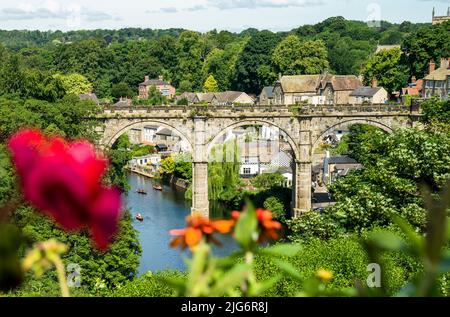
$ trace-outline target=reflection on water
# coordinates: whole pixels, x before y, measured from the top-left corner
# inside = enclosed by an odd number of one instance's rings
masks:
[[[171,239],[168,230],[185,227],[185,217],[190,214],[191,202],[184,199],[184,191],[178,189],[174,185],[162,184],[163,191],[154,190],[152,186],[158,182],[131,172],[128,177],[129,184],[131,188],[125,199],[127,207],[131,212],[134,217],[137,213],[141,213],[144,218],[144,222],[134,221],[133,225],[138,230],[143,251],[139,271],[140,274],[150,271],[170,269],[178,269],[183,270],[186,268],[182,258],[190,255],[188,251],[181,252],[180,249],[173,249],[168,246]],[[235,243],[229,235],[223,236],[218,236],[224,245],[219,248],[214,248],[214,253],[218,255],[228,255],[235,247]],[[219,218],[228,217],[229,212],[217,203],[211,203],[211,213],[214,218]],[[147,195],[138,194],[136,190],[141,188],[146,189]]]

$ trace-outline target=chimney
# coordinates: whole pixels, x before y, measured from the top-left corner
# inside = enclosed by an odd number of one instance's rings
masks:
[[[411,83],[415,84],[416,82],[416,76],[412,76],[411,81]]]
[[[434,61],[432,59],[429,64],[429,74],[430,74],[435,71],[436,67],[436,65]]]
[[[149,76],[145,76],[145,81],[144,79],[145,83],[147,81],[149,81]]]
[[[372,81],[372,88],[377,88],[378,86],[378,81],[375,77]]]

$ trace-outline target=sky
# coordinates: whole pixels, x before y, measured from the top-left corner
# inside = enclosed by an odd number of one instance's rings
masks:
[[[383,20],[394,22],[431,22],[432,8],[436,6],[436,15],[446,15],[450,0],[159,0],[16,0],[0,0],[0,29],[56,30],[107,29],[117,29],[127,27],[135,27],[159,29],[181,28],[205,32],[213,29],[237,32],[250,27],[275,31],[283,31],[307,24],[313,24],[334,16],[343,16],[348,19],[364,21]]]

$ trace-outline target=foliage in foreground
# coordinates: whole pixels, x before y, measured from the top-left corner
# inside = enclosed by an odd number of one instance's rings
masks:
[[[140,260],[141,249],[136,230],[132,226],[132,219],[130,213],[126,212],[120,222],[120,231],[115,242],[111,246],[108,252],[104,253],[98,252],[91,243],[88,234],[78,234],[62,231],[51,221],[42,216],[37,214],[30,208],[25,207],[19,209],[14,215],[12,220],[15,225],[23,231],[29,245],[42,241],[54,238],[68,246],[69,250],[62,258],[65,265],[72,263],[77,264],[82,268],[81,275],[81,285],[89,292],[94,292],[99,288],[106,287],[110,288],[118,286],[132,279],[136,276]],[[32,296],[40,296],[44,294],[57,295],[59,291],[55,291],[54,287],[57,286],[56,275],[53,271],[47,271],[42,279],[33,279],[30,275],[21,287],[17,290],[18,294],[26,294]]]

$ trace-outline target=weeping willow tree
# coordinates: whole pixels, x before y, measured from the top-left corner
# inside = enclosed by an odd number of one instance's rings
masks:
[[[239,183],[239,168],[240,170],[239,152],[236,138],[223,144],[217,145],[211,150],[211,159],[208,166],[208,190],[210,199],[217,200],[224,191],[237,189],[236,188]]]

